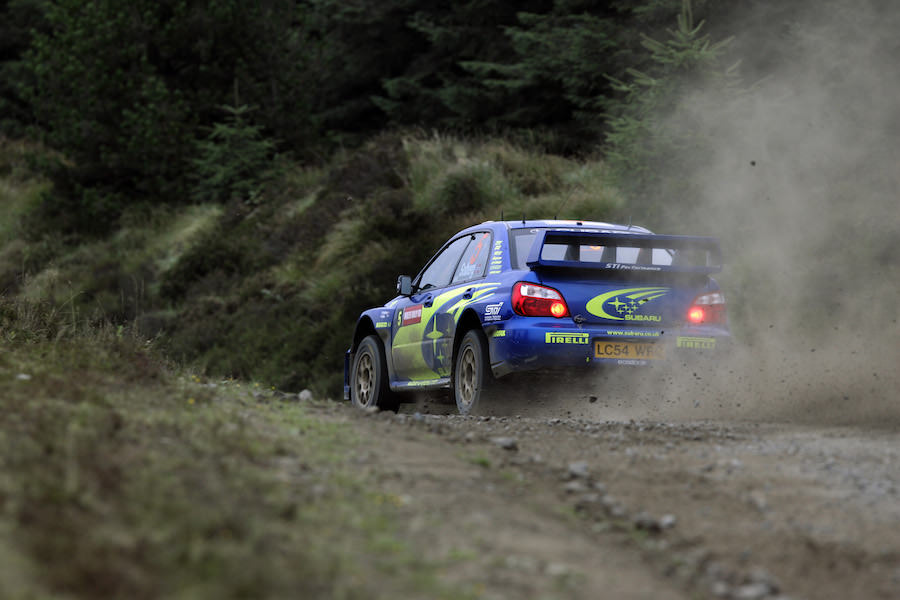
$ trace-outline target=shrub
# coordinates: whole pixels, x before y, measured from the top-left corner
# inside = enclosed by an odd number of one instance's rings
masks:
[[[262,183],[269,175],[272,155],[275,146],[274,142],[263,137],[261,127],[248,121],[247,116],[251,111],[250,107],[244,105],[239,107],[227,106],[221,107],[227,114],[224,121],[215,124],[207,138],[197,143],[197,157],[193,162],[195,169],[193,177],[192,197],[199,202],[224,202],[230,200],[240,200],[253,203],[258,200]]]

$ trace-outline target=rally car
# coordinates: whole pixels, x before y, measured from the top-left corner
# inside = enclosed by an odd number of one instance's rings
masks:
[[[396,409],[403,392],[450,387],[460,414],[468,414],[485,399],[495,379],[523,371],[608,365],[639,367],[662,364],[693,354],[709,355],[718,352],[729,338],[725,299],[712,274],[721,270],[721,253],[716,238],[657,235],[644,228],[596,222],[546,220],[484,222],[453,235],[415,278],[399,276],[396,297],[382,307],[365,310],[358,319],[350,347],[345,356],[344,396],[357,406]]]

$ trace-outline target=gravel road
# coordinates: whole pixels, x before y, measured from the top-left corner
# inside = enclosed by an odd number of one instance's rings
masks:
[[[629,382],[618,397],[607,379],[602,398],[592,392],[595,383],[508,387],[490,415],[461,418],[443,398],[425,398],[395,413],[367,413],[336,404],[328,414],[355,427],[366,448],[357,463],[402,504],[411,543],[426,557],[443,563],[446,580],[469,587],[477,598],[670,598],[797,599],[900,598],[900,431],[896,419],[884,418],[883,402],[860,418],[836,422],[833,411],[796,400],[787,411],[772,411],[761,399],[751,406],[749,392],[727,395],[693,393],[684,383],[661,404]]]

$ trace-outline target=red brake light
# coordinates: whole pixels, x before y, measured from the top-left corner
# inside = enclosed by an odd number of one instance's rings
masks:
[[[700,307],[692,307],[688,313],[688,321],[693,324],[699,324],[703,322],[705,318],[705,311]]]
[[[688,310],[687,315],[687,319],[689,323],[697,325],[702,324],[721,325],[725,325],[727,320],[726,307],[724,296],[720,291],[701,295],[696,298]]]
[[[519,282],[514,285],[512,295],[512,308],[518,314],[524,316],[546,316],[558,318],[569,316],[568,307],[561,293],[552,288],[531,283]]]

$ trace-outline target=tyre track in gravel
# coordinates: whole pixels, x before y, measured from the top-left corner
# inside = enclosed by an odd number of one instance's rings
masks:
[[[410,541],[431,559],[449,561],[443,572],[449,581],[466,583],[482,597],[651,598],[696,597],[754,599],[783,598],[900,598],[900,471],[900,436],[889,429],[725,422],[609,421],[581,418],[492,416],[464,417],[447,414],[423,414],[364,413],[344,407],[339,411],[359,432],[367,450],[359,461],[386,490],[402,499]],[[431,399],[428,409],[449,413],[451,407]]]

